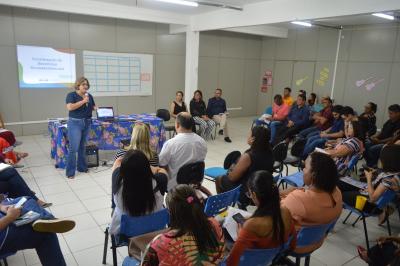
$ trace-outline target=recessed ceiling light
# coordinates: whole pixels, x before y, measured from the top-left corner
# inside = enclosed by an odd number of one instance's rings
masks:
[[[198,7],[198,3],[190,1],[182,0],[157,0],[157,1],[169,3],[183,5],[187,6]]]
[[[394,20],[394,16],[382,13],[374,13],[371,15],[375,16],[390,20]]]
[[[311,27],[312,25],[311,23],[302,21],[293,21],[290,23],[294,24],[308,27]]]

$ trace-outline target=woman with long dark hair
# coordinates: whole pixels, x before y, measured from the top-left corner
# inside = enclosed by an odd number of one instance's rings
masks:
[[[202,91],[198,90],[197,89],[194,93],[193,99],[190,102],[190,112],[192,116],[195,121],[195,123],[199,125],[199,135],[203,137],[205,139],[211,139],[212,132],[214,131],[216,125],[214,121],[207,116],[206,109],[206,105],[203,99]]]
[[[292,217],[288,209],[280,206],[280,197],[279,190],[276,184],[273,180],[272,174],[266,171],[261,170],[253,173],[248,182],[248,195],[258,208],[251,217],[247,219],[238,233],[238,237],[227,260],[227,265],[238,265],[241,254],[247,249],[262,249],[278,247],[286,242],[292,236],[290,247],[294,249],[296,241],[296,233]]]
[[[227,174],[216,179],[216,189],[218,193],[229,191],[242,184],[242,192],[239,200],[245,207],[250,201],[245,195],[248,177],[254,172],[258,170],[265,170],[271,172],[273,171],[273,164],[274,160],[270,143],[270,130],[262,126],[257,126],[252,128],[247,141],[250,146],[250,148],[243,153],[237,161],[233,161],[230,169]]]
[[[222,230],[218,222],[213,218],[207,218],[203,211],[203,206],[197,197],[194,189],[187,185],[178,185],[168,193],[166,201],[170,216],[170,229],[168,232],[161,234],[154,238],[147,248],[142,261],[142,265],[146,266],[153,265],[217,265],[223,259],[224,241]]]
[[[142,151],[134,150],[128,150],[124,157],[121,157],[114,163],[112,195],[116,206],[112,218],[109,230],[111,234],[118,234],[119,232],[121,217],[123,213],[132,216],[141,216],[153,213],[163,208],[163,198],[162,194],[165,189],[160,189],[156,180],[165,179],[165,188],[166,186],[167,175],[165,170],[160,168],[151,167],[149,161]]]
[[[184,98],[183,100],[184,95],[182,91],[177,91],[175,100],[171,103],[170,108],[170,115],[174,118],[176,118],[177,115],[182,112],[187,112],[186,103],[185,105]]]

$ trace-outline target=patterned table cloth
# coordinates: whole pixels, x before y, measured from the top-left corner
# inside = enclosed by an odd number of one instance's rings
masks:
[[[92,124],[88,134],[87,145],[95,144],[100,150],[115,150],[121,148],[120,140],[125,139],[130,139],[134,124],[140,122],[149,124],[150,128],[150,142],[153,148],[159,153],[166,139],[163,120],[151,114],[133,114],[129,115],[124,115],[116,117],[115,121],[109,122],[101,122],[95,119],[92,120]],[[55,160],[55,168],[65,168],[66,164],[66,160],[68,153],[68,146],[67,129],[66,125],[61,123],[57,120],[50,120],[48,123],[48,128],[51,139],[51,158]]]

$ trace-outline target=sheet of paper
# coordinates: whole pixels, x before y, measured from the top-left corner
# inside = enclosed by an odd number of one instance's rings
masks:
[[[315,150],[316,152],[325,153],[323,154],[328,154],[325,150],[318,147],[316,147]]]
[[[358,188],[363,189],[367,187],[367,183],[356,180],[350,177],[347,176],[340,179],[340,180]]]
[[[227,211],[228,213],[224,221],[223,226],[227,231],[234,241],[238,240],[237,239],[237,225],[236,221],[232,218],[232,216],[238,213],[240,213],[244,216],[243,217],[247,218],[251,216],[251,213],[250,213],[246,211],[231,207],[230,208],[229,206]]]
[[[13,167],[9,165],[4,163],[0,163],[0,172],[1,172],[6,169],[9,168]]]

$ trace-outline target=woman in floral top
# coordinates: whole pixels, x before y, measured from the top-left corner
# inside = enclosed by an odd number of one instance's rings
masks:
[[[170,224],[171,228],[168,232],[161,234],[154,238],[147,248],[142,261],[142,265],[206,265],[217,265],[223,260],[224,244],[224,239],[222,230],[218,222],[213,218],[207,218],[203,211],[203,206],[197,198],[194,190],[189,185],[179,185],[168,193],[166,202],[170,215]]]

